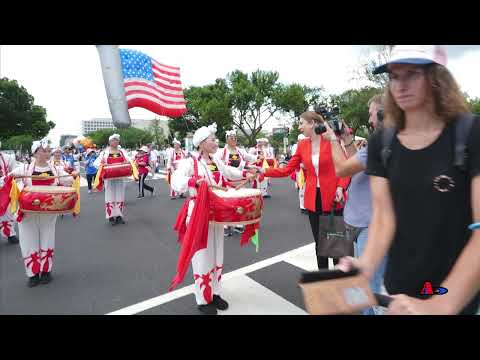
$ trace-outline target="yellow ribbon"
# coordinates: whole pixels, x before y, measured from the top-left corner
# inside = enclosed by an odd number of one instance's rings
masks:
[[[130,161],[130,163],[132,167],[132,173],[135,180],[138,181],[139,179],[139,174],[138,169],[136,165],[133,161]]]
[[[80,213],[80,175],[78,175],[74,181],[73,186],[77,193],[77,199],[73,212],[75,215],[79,215]]]
[[[15,213],[17,211],[18,205],[18,200],[20,193],[20,191],[15,180],[12,180],[12,184],[9,196],[10,198],[10,209],[11,213]]]
[[[298,175],[297,180],[297,184],[299,188],[299,189],[303,189],[305,182],[305,178],[303,169],[301,168]]]
[[[93,186],[94,189],[97,189],[100,183],[100,178],[102,174],[103,168],[103,163],[99,166],[95,180]]]
[[[262,165],[263,170],[264,169],[269,169],[270,167],[267,161],[266,160],[265,158]]]

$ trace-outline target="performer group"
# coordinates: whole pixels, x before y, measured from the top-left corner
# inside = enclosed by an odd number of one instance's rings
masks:
[[[258,168],[277,167],[273,151],[268,145],[268,139],[258,139],[256,147],[246,150],[237,146],[236,130],[226,131],[226,146],[220,149],[216,137],[216,123],[197,130],[193,137],[194,152],[188,153],[181,148],[181,144],[176,138],[166,164],[171,199],[189,195],[179,212],[175,226],[181,247],[176,274],[172,281],[170,290],[181,283],[191,262],[193,272],[196,304],[201,314],[216,314],[218,310],[226,310],[229,305],[221,296],[221,280],[224,263],[224,236],[230,236],[232,229],[242,234],[241,245],[247,244],[258,230],[264,197],[269,197],[269,180],[259,173]],[[79,162],[70,151],[69,147],[51,149],[48,140],[34,141],[31,149],[32,159],[31,164],[17,164],[14,155],[0,153],[0,228],[2,236],[14,245],[19,241],[29,288],[52,281],[53,262],[55,247],[55,225],[59,214],[74,213],[80,204],[79,191],[75,190],[74,182],[79,185]],[[108,146],[94,159],[91,148],[85,153],[89,169],[94,168],[93,177],[89,177],[89,193],[92,188],[98,191],[105,190],[105,217],[110,225],[125,224],[125,195],[127,179],[132,177],[138,181],[139,198],[144,197],[144,191],[154,192],[153,188],[144,183],[147,174],[152,171],[149,159],[150,150],[147,146],[138,147],[136,157],[132,160],[122,148],[120,135],[114,134],[108,138]],[[243,198],[235,199],[241,188],[248,186],[247,193]],[[18,222],[20,241],[15,234],[15,222]],[[212,218],[212,210],[216,215],[227,217],[220,220]],[[233,199],[238,202],[238,206],[225,205]],[[214,195],[216,190],[226,195]]]

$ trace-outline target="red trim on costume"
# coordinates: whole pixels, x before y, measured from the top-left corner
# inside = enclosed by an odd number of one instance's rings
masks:
[[[200,278],[201,278],[202,282],[199,285],[199,286],[201,290],[203,285],[205,287],[203,291],[203,296],[208,305],[210,303],[213,301],[213,293],[210,284],[212,281],[210,277],[210,273],[211,274],[213,270],[205,274],[200,275],[194,274],[194,279],[195,281]]]
[[[106,204],[105,202],[106,211],[109,217],[110,215],[111,217],[113,207],[111,202],[107,202]]]
[[[7,237],[7,238],[11,236],[11,226],[9,221],[2,221],[0,224],[0,230],[2,230],[5,237]]]
[[[196,187],[196,183],[197,179],[195,177],[191,177],[188,181],[188,186],[191,187]]]
[[[28,257],[24,258],[24,261],[27,262],[29,258],[30,260],[25,266],[28,268],[31,264],[31,267],[32,273],[36,275],[37,274],[40,272],[40,265],[38,252],[34,252]]]
[[[49,259],[52,259],[54,254],[54,250],[49,248],[50,249],[45,250],[41,249],[41,253],[46,253],[46,255],[42,257],[41,256],[41,261],[45,260],[45,262],[43,266],[42,271],[44,273],[50,272],[50,268]]]

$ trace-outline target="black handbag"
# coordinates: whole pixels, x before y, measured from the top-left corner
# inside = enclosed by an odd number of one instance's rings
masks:
[[[337,203],[334,201],[330,214],[320,216],[319,221],[319,234],[318,255],[323,257],[340,258],[346,256],[354,256],[354,248],[353,241],[346,236],[345,224],[343,216],[335,216],[334,211],[336,207]]]

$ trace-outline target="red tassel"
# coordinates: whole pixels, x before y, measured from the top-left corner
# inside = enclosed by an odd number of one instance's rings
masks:
[[[0,188],[0,216],[3,216],[7,210],[10,203],[10,193],[12,185],[13,179],[14,178],[10,176],[6,176],[4,182],[4,186]]]
[[[202,182],[197,192],[197,196],[190,220],[186,227],[186,231],[181,244],[181,249],[177,265],[177,272],[170,286],[169,291],[173,290],[178,284],[182,282],[191,260],[194,254],[198,251],[206,248],[208,240],[209,210],[209,192],[207,182]]]

